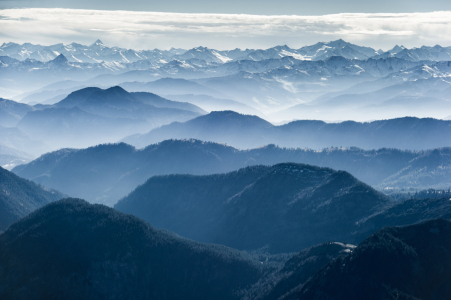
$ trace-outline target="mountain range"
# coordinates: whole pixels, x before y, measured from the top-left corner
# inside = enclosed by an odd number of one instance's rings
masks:
[[[113,142],[131,133],[144,132],[152,128],[175,121],[188,120],[206,112],[192,104],[168,100],[151,93],[129,93],[120,87],[113,87],[103,90],[99,88],[92,87],[78,90],[70,94],[62,100],[52,105],[42,106],[29,112],[18,122],[17,127],[28,135],[45,141],[55,149],[62,147],[83,147],[106,142]]]
[[[58,44],[47,46],[35,45],[28,43],[21,44],[13,43],[5,43],[0,46],[0,56],[7,56],[20,60],[32,59],[44,62],[52,60],[61,54],[65,56],[72,62],[94,63],[103,62],[116,62],[131,63],[143,60],[157,62],[177,59],[182,60],[197,59],[212,63],[224,63],[234,60],[242,60],[246,59],[256,61],[290,56],[300,60],[323,60],[332,56],[341,56],[351,59],[366,59],[374,57],[395,57],[413,61],[446,61],[451,60],[450,47],[442,47],[438,45],[431,47],[425,47],[408,49],[397,45],[389,51],[375,50],[369,47],[357,46],[340,39],[329,43],[322,42],[296,49],[292,49],[286,45],[278,46],[267,49],[251,49],[217,50],[204,47],[198,47],[188,50],[171,48],[170,50],[137,50],[106,46],[102,41],[98,40],[90,45],[84,45],[73,43],[68,45]]]
[[[449,279],[451,221],[438,219],[404,227],[388,227],[374,233],[357,246],[336,242],[328,242],[301,251],[275,264],[269,260],[259,261],[256,256],[218,245],[204,244],[185,239],[166,231],[154,228],[140,219],[116,211],[101,205],[91,205],[79,199],[65,199],[47,205],[12,225],[0,237],[0,297],[5,298],[25,299],[63,297],[67,299],[109,299],[124,298],[145,299],[150,297],[154,299],[324,299],[445,299],[451,290]]]
[[[410,299],[446,299],[451,291],[450,274],[451,221],[438,219],[416,225],[398,228],[386,228],[370,236],[348,255],[339,257],[313,276],[299,291],[294,290],[282,299]]]
[[[413,224],[432,219],[451,217],[451,203],[448,198],[430,199],[412,199],[396,202],[359,181],[348,173],[329,169],[290,163],[282,163],[270,167],[258,166],[248,167],[231,173],[203,176],[181,175],[156,176],[151,178],[117,203],[114,207],[120,211],[132,214],[158,227],[173,231],[185,237],[200,241],[217,243],[244,250],[264,249],[273,253],[291,252],[327,241],[346,241],[356,244],[383,227]]]
[[[198,47],[188,50],[175,49],[167,50],[136,50],[105,46],[100,40],[89,46],[76,44],[47,46],[7,43],[0,46],[0,96],[25,102],[53,104],[71,92],[84,87],[95,86],[103,88],[119,85],[131,91],[150,91],[163,96],[177,94],[200,94],[241,103],[263,112],[272,121],[282,121],[312,117],[325,120],[350,119],[362,121],[385,118],[404,117],[403,109],[408,109],[409,115],[420,117],[431,116],[444,119],[443,111],[449,109],[449,97],[442,93],[435,93],[437,86],[432,84],[419,93],[417,80],[431,78],[442,82],[439,91],[443,91],[447,85],[446,79],[451,73],[447,65],[450,60],[449,48],[440,46],[409,49],[397,46],[386,52],[356,45],[340,40],[294,49],[282,45],[267,49],[221,50]],[[174,81],[162,85],[153,82],[165,78],[190,80],[191,85],[198,84],[196,89],[186,90],[186,83]],[[323,99],[338,93],[343,97],[332,102],[339,106],[338,110],[323,103]],[[382,89],[397,85],[396,92],[391,96]],[[370,97],[366,94],[378,91],[385,96]],[[350,100],[353,108],[348,107]]]
[[[323,300],[330,299],[419,300],[448,299],[451,291],[451,81],[451,47],[433,46],[408,49],[398,45],[387,51],[351,44],[341,39],[297,48],[281,45],[266,49],[219,50],[201,46],[190,49],[138,50],[107,46],[99,40],[90,45],[72,44],[43,45],[4,43],[0,47],[0,299],[157,299]]]
[[[182,238],[167,231],[156,229],[138,218],[121,213],[101,205],[91,205],[79,199],[66,199],[47,205],[9,227],[7,231],[0,235],[0,297],[4,299],[64,298],[69,299],[115,299],[119,298],[148,299],[238,299],[237,292],[259,279],[267,267],[262,263],[253,260],[245,253],[222,246],[203,244]]]
[[[350,240],[358,222],[375,214],[392,204],[389,198],[356,179],[346,172],[306,165],[283,163],[271,167],[257,166],[248,167],[231,173],[204,176],[182,175],[157,176],[152,177],[115,205],[116,210],[137,216],[159,228],[163,228],[197,241],[220,244],[243,250],[252,250],[264,248],[271,253],[283,253],[297,251],[325,241],[340,240]]]
[[[374,149],[386,147],[391,148],[419,150],[449,146],[448,141],[451,137],[451,122],[429,118],[422,119],[410,117],[361,123],[350,121],[335,123],[326,123],[322,121],[310,120],[293,121],[284,125],[276,126],[256,116],[244,115],[229,111],[221,111],[198,117],[183,123],[177,122],[154,129],[145,134],[138,134],[122,139],[122,141],[141,148],[170,138],[183,139],[191,138],[227,144],[238,148],[245,149],[258,147],[268,144],[275,144],[285,147],[306,147],[316,149],[320,149],[333,146],[356,147],[367,149]]]
[[[301,149],[280,148],[273,145],[249,150],[241,150],[225,145],[194,140],[168,140],[139,150],[125,144],[101,145],[84,149],[64,149],[46,154],[31,162],[14,168],[13,172],[20,176],[63,192],[69,195],[86,199],[91,202],[102,203],[112,205],[150,177],[156,175],[183,174],[203,175],[230,172],[248,166],[263,164],[270,165],[285,162],[293,162],[311,164],[349,172],[360,180],[379,189],[387,191],[414,191],[427,188],[448,189],[451,185],[450,175],[451,153],[449,148],[437,149],[425,151],[403,151],[394,149],[364,150],[356,148],[347,149],[339,148],[331,148],[320,151]]]
[[[204,244],[185,239],[162,229],[156,229],[139,219],[100,205],[91,205],[80,199],[69,199],[53,202],[64,196],[58,192],[46,190],[1,168],[5,204],[22,210],[24,217],[10,226],[0,237],[0,294],[2,298],[52,297],[63,295],[67,298],[109,298],[121,297],[169,299],[184,298],[209,299],[321,299],[326,292],[328,299],[359,298],[370,290],[372,299],[380,299],[400,295],[405,299],[442,299],[451,287],[446,273],[451,246],[448,241],[451,230],[450,221],[435,218],[451,218],[451,205],[448,198],[430,199],[413,199],[384,205],[387,198],[354,179],[347,173],[305,165],[281,164],[271,167],[257,166],[222,175],[204,176],[176,175],[152,178],[128,197],[129,208],[143,201],[150,203],[149,199],[162,199],[155,192],[169,196],[178,193],[177,202],[186,201],[190,197],[186,204],[167,211],[166,219],[179,210],[191,210],[191,214],[186,214],[171,224],[176,226],[199,213],[193,222],[225,222],[232,216],[233,222],[247,211],[253,215],[253,221],[244,226],[238,221],[239,230],[228,229],[218,232],[216,239],[226,232],[234,234],[233,243],[241,243],[239,237],[251,233],[244,243],[251,244],[266,236],[267,245],[255,252],[247,253],[218,245]],[[331,224],[340,216],[346,219],[355,214],[363,216],[374,210],[373,214],[349,225],[354,227],[347,240],[363,241],[357,246],[343,242],[326,242],[293,254],[270,255],[263,252],[273,251],[285,243],[277,243],[271,248],[272,241],[282,238],[289,227],[327,211],[327,206],[333,206],[333,217],[322,217],[322,226],[332,226],[325,235],[316,233],[315,239],[327,239],[345,227],[346,221],[336,225]],[[253,225],[261,221],[268,227],[278,222],[277,218],[263,217],[265,209],[269,214],[287,213],[276,208],[283,202],[270,200],[271,206],[260,205],[248,211],[245,207],[252,203],[257,204],[274,197],[284,197],[301,186],[311,192],[296,194],[306,205],[327,201],[312,211],[306,210],[293,214],[305,216],[277,226],[278,236],[269,237],[271,230],[263,229],[263,234],[252,234]],[[244,189],[219,206],[232,205],[239,207],[238,211],[224,214],[222,218],[209,218],[204,207],[210,207],[210,213],[218,208],[209,200],[216,199],[244,185]],[[364,206],[378,199],[382,205],[359,211],[355,208]],[[164,182],[177,185],[181,189],[166,189],[160,185]],[[320,185],[311,190],[308,186],[316,184],[325,179],[324,189]],[[417,223],[406,227],[390,227],[377,231],[381,227]],[[332,196],[334,188],[338,193],[330,199],[321,198],[321,194]],[[149,183],[158,183],[161,187],[148,189]],[[144,207],[138,210],[141,214],[150,211]],[[209,184],[197,184],[199,180],[208,180]],[[29,214],[33,210],[49,202],[51,203]],[[309,230],[301,230],[304,239]],[[248,181],[257,179],[254,184],[246,185]],[[290,243],[299,243],[299,239],[292,239]],[[309,227],[321,225],[309,222]],[[165,206],[172,202],[167,198]],[[162,213],[157,218],[166,218]],[[224,183],[224,188],[216,188]]]

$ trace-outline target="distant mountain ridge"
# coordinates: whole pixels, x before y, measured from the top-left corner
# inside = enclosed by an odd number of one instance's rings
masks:
[[[102,41],[98,40],[90,45],[82,45],[75,43],[64,45],[60,43],[50,46],[33,45],[29,43],[20,44],[12,43],[3,43],[0,47],[0,56],[5,55],[20,60],[33,59],[45,62],[54,59],[60,55],[64,55],[72,62],[87,62],[91,63],[102,62],[136,62],[140,60],[158,61],[172,59],[186,60],[195,58],[209,62],[224,63],[233,60],[243,59],[260,60],[271,58],[278,58],[286,56],[291,56],[297,59],[312,60],[321,60],[333,56],[341,56],[353,59],[365,59],[373,57],[400,57],[415,61],[428,60],[444,61],[450,59],[448,52],[451,48],[438,46],[416,48],[408,49],[397,45],[392,49],[386,52],[368,47],[357,46],[341,39],[330,42],[319,42],[313,45],[302,47],[298,49],[289,48],[286,44],[266,49],[251,49],[217,50],[204,47],[196,47],[189,50],[171,48],[170,50],[137,50],[106,46]]]
[[[295,118],[295,111],[300,119],[312,115],[320,119],[335,120],[335,114],[325,106],[315,106],[317,99],[331,93],[338,93],[355,88],[356,94],[370,93],[375,90],[408,81],[415,85],[416,77],[424,79],[427,73],[436,78],[446,79],[451,73],[442,67],[451,59],[449,47],[425,47],[409,49],[397,46],[387,52],[353,44],[340,39],[329,42],[322,42],[296,49],[283,45],[265,49],[250,49],[218,50],[205,47],[198,47],[187,50],[176,49],[166,50],[137,50],[106,46],[99,40],[88,46],[73,43],[69,45],[58,44],[49,46],[7,43],[0,46],[0,89],[4,98],[16,97],[25,101],[54,102],[51,98],[58,97],[71,91],[40,91],[30,98],[28,93],[59,81],[76,80],[76,86],[106,86],[125,85],[137,92],[158,90],[159,95],[173,95],[172,89],[180,89],[181,85],[174,82],[171,86],[152,87],[147,84],[163,78],[188,79],[202,86],[203,94],[222,99],[237,101],[270,115],[277,122]],[[427,99],[413,99],[422,103],[419,109],[405,101],[384,104],[384,107],[366,108],[365,104],[378,105],[389,98],[380,97],[380,103],[364,101],[350,110],[344,102],[339,112],[341,119],[368,120],[383,118],[403,117],[409,114],[420,117],[431,116],[443,119],[441,112],[450,108],[449,98],[435,95],[420,95],[434,98],[434,104],[427,107]],[[407,96],[416,96],[413,87],[398,87],[407,91]],[[361,114],[375,109],[374,114]],[[194,94],[191,90],[179,94]],[[400,108],[409,109],[405,115]],[[290,108],[297,105],[303,106],[295,109]],[[356,98],[354,93],[348,97]],[[414,71],[415,67],[423,71]],[[304,104],[314,105],[309,107]]]
[[[122,141],[141,148],[170,138],[183,139],[191,138],[228,144],[243,149],[255,148],[268,144],[276,144],[286,147],[306,147],[316,149],[334,146],[354,147],[354,146],[366,149],[374,149],[386,147],[391,148],[419,150],[430,148],[447,147],[451,145],[448,141],[451,140],[451,122],[443,120],[428,118],[421,119],[409,117],[361,123],[350,121],[338,123],[326,123],[322,121],[308,120],[294,121],[284,125],[276,126],[256,116],[243,115],[231,111],[213,112],[207,115],[201,116],[183,123],[174,123],[154,129],[145,134],[136,135],[125,138]]]
[[[59,190],[69,195],[84,198],[90,201],[112,205],[150,177],[156,175],[182,174],[205,175],[230,172],[248,166],[261,164],[270,165],[285,162],[293,162],[311,164],[341,170],[346,170],[362,181],[380,189],[420,189],[435,188],[448,189],[451,185],[449,170],[451,165],[451,148],[415,152],[392,149],[383,149],[367,151],[356,148],[349,149],[331,148],[320,151],[301,149],[280,148],[274,145],[248,150],[241,150],[221,144],[204,142],[197,140],[168,140],[139,150],[126,144],[101,145],[85,149],[64,149],[46,154],[28,164],[16,167],[12,171],[20,176]],[[77,187],[71,182],[78,182]]]
[[[5,99],[0,98],[0,126],[12,127],[15,126],[26,113],[35,109],[27,104],[19,103],[13,101]]]
[[[90,87],[74,91],[61,101],[49,106],[44,106],[40,109],[28,112],[16,126],[28,134],[46,141],[55,148],[66,147],[83,147],[104,142],[112,142],[131,133],[145,132],[151,128],[176,121],[188,120],[206,112],[192,104],[168,100],[151,93],[130,93],[120,87],[116,86],[106,89],[102,89],[95,87]]]
[[[18,150],[19,152],[23,152],[28,153],[33,156],[34,155],[36,156],[51,150],[51,148],[47,145],[41,141],[35,139],[26,134],[17,127],[6,127],[0,126],[0,145],[10,148]]]

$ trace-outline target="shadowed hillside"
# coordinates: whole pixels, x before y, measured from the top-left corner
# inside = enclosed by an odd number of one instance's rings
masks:
[[[60,199],[64,197],[64,195],[58,191],[47,189],[32,182],[19,177],[13,173],[6,170],[0,167],[0,232],[4,231],[8,226],[17,220],[27,215],[37,209],[49,203]]]
[[[54,298],[75,299],[238,299],[237,291],[258,280],[264,270],[264,266],[251,260],[247,254],[223,246],[203,244],[181,238],[168,232],[156,229],[139,219],[100,205],[91,205],[82,200],[66,199],[48,205],[16,223],[0,236],[0,299],[50,299]]]
[[[427,300],[438,299],[448,299],[451,291],[451,222],[440,219],[405,227],[393,227],[384,229],[370,236],[363,242],[350,254],[344,257],[340,257],[316,274],[304,287],[301,291],[285,297],[282,299],[367,299],[371,300],[390,299],[406,299],[410,300],[419,299]]]
[[[356,230],[356,222],[378,212],[391,203],[390,199],[345,172],[305,165],[285,163],[270,167],[256,166],[225,174],[203,176],[181,175],[158,176],[153,177],[115,205],[118,210],[135,215],[158,227],[167,229],[194,240],[223,244],[238,249],[255,249],[266,247],[272,253],[291,252],[326,241],[352,239],[352,232]]]

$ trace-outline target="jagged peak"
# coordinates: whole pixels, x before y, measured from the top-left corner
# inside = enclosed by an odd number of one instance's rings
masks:
[[[0,47],[1,48],[2,48],[14,45],[19,45],[19,44],[12,42],[5,43],[5,41]]]
[[[92,46],[105,46],[101,40],[99,39],[98,39],[92,44],[90,45]]]
[[[64,63],[68,62],[68,60],[63,54],[59,54],[56,58],[48,62],[51,63]]]
[[[209,49],[209,48],[201,46],[199,46],[194,48],[191,50],[198,51],[208,51]]]
[[[347,45],[350,44],[342,39],[338,39],[338,40],[328,42],[327,45],[335,45],[335,44],[339,45],[343,45],[343,44]]]

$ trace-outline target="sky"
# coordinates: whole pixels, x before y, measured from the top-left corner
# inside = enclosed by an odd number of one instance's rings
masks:
[[[60,0],[18,0],[10,1],[0,0],[0,42],[32,43],[45,45],[76,42],[83,44],[90,44],[99,38],[107,45],[138,49],[149,49],[188,48],[203,46],[218,49],[251,48],[265,48],[286,44],[292,48],[296,48],[322,41],[326,42],[340,38],[350,42],[379,49],[388,50],[396,44],[412,47],[441,45],[451,47],[451,1],[433,0],[387,1],[328,0],[306,1],[301,0],[219,1],[193,0],[137,1],[139,0],[118,1],[80,0],[76,1]]]
[[[71,8],[82,9],[115,10],[149,11],[160,12],[237,14],[275,15],[320,15],[342,13],[403,13],[451,10],[451,1],[447,0],[358,0],[224,0],[220,1],[215,0],[111,0],[0,0],[0,9],[9,8],[31,7],[50,8]]]

